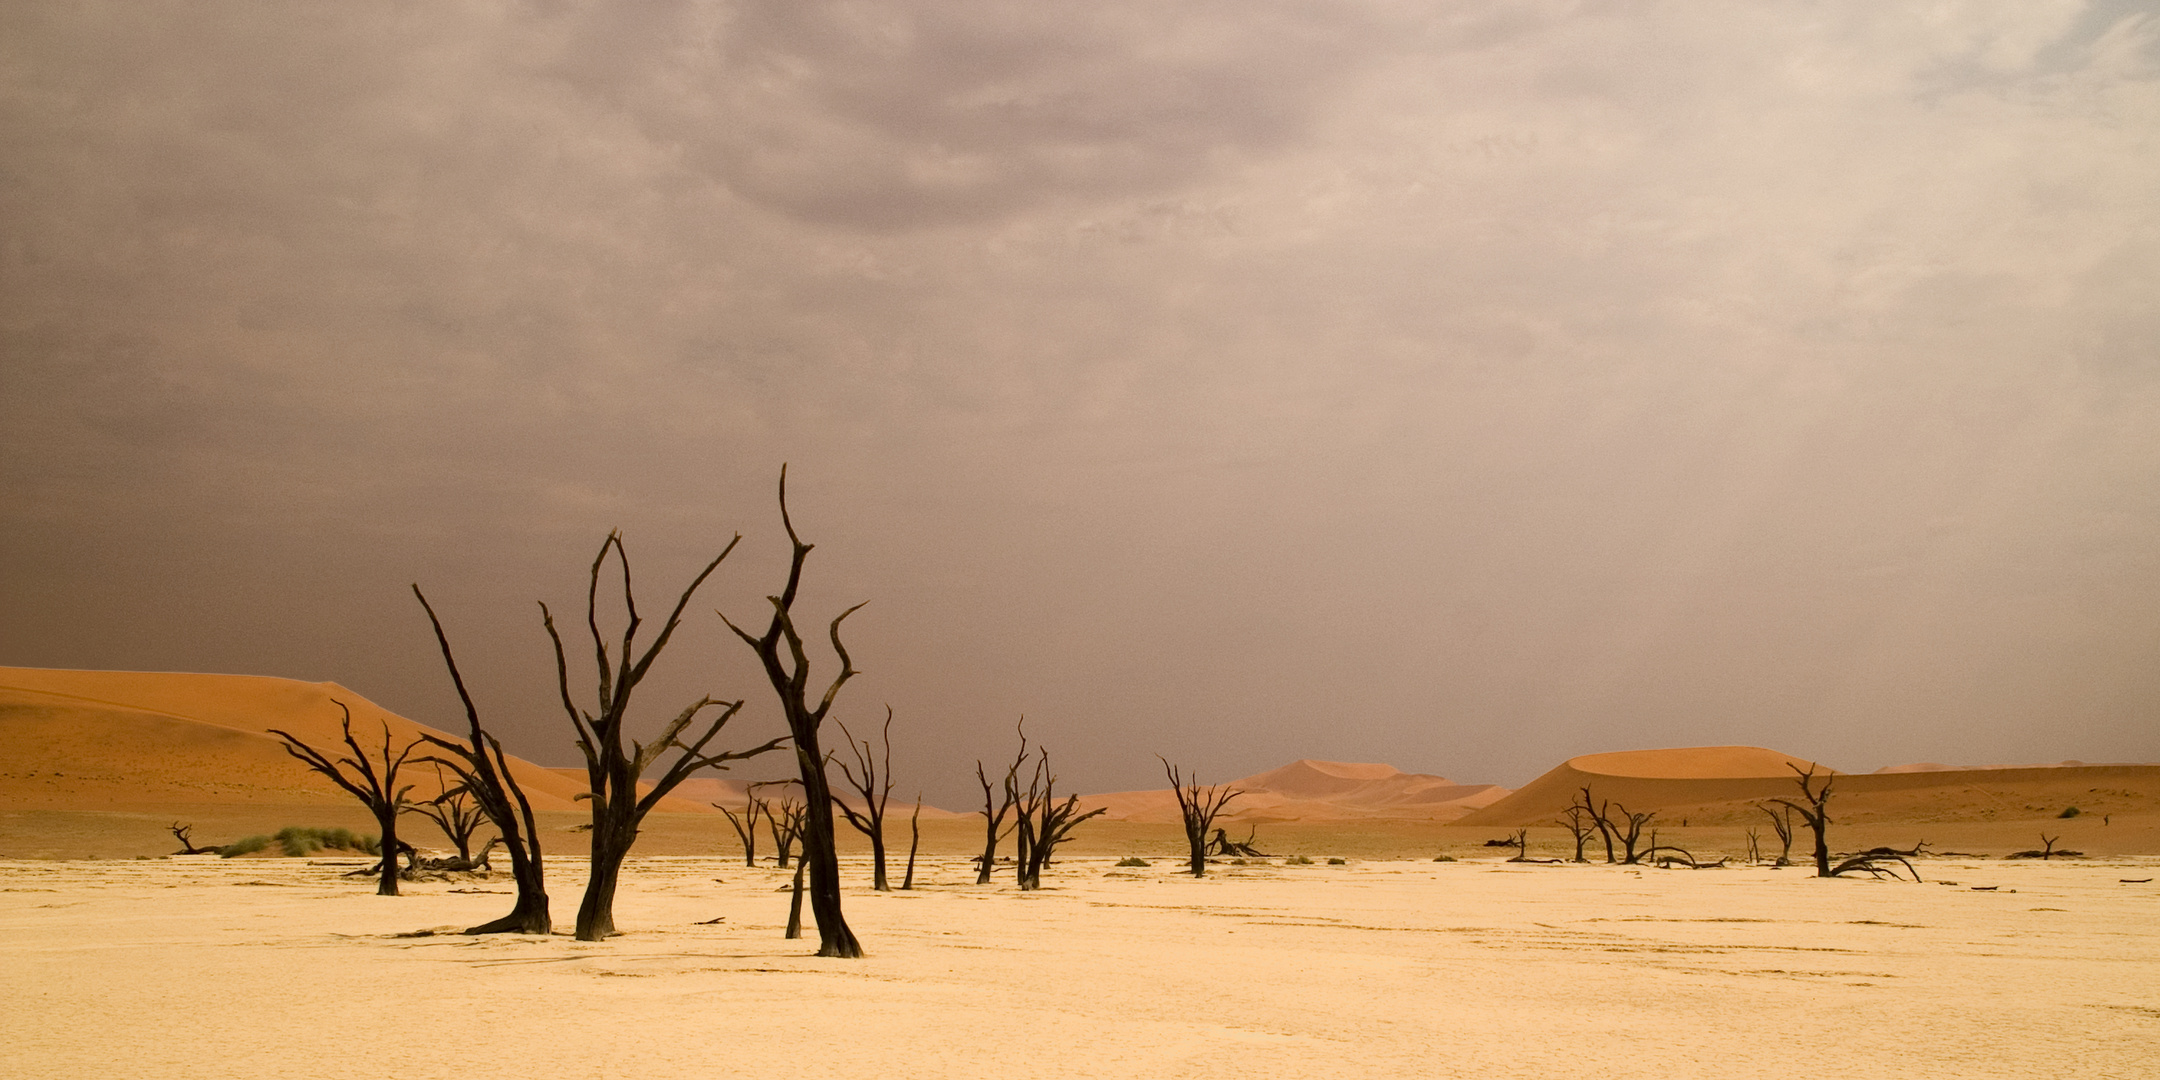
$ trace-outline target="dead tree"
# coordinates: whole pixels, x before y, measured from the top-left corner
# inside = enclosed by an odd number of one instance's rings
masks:
[[[632,695],[671,638],[691,597],[741,540],[739,535],[689,583],[651,644],[638,654],[635,641],[642,622],[635,605],[627,556],[618,532],[610,532],[592,563],[589,576],[587,621],[597,673],[596,710],[584,711],[573,703],[564,646],[547,605],[542,602],[543,622],[554,646],[561,704],[576,733],[576,742],[586,762],[589,790],[579,797],[591,802],[590,869],[586,891],[577,916],[576,938],[587,941],[602,940],[616,932],[611,911],[621,868],[645,815],[692,773],[775,750],[787,741],[783,736],[743,751],[708,751],[707,747],[742,707],[743,701],[724,702],[705,695],[681,710],[648,744],[628,740],[627,715]],[[621,596],[627,619],[616,653],[597,625],[599,581],[611,550],[621,570]],[[666,754],[679,751],[644,793],[640,791],[640,777]],[[714,706],[720,710],[694,738],[685,738],[701,712]]]
[[[378,895],[398,896],[397,853],[401,847],[396,835],[396,820],[409,804],[406,797],[412,786],[397,787],[397,774],[420,741],[408,744],[393,757],[388,723],[384,721],[380,771],[352,734],[350,710],[341,701],[331,700],[341,711],[343,740],[352,752],[334,760],[285,731],[270,728],[269,733],[280,737],[287,753],[330,780],[362,802],[375,817],[381,837],[382,857]]]
[[[748,798],[744,814],[739,819],[730,808],[720,803],[710,804],[723,813],[740,838],[743,848],[746,867],[756,866],[755,843],[758,820],[766,806],[760,799]]]
[[[999,841],[1012,830],[1004,824],[1005,816],[1012,811],[1017,797],[1017,774],[1031,752],[1024,730],[1025,717],[1021,716],[1017,726],[1020,742],[1020,751],[1008,768],[1001,786],[994,791],[985,771],[983,763],[978,759],[976,770],[984,799],[983,809],[979,811],[985,818],[985,845],[979,863],[976,885],[989,884],[996,862],[996,851]]]
[[[434,765],[441,794],[434,799],[414,804],[411,809],[435,822],[453,846],[459,860],[467,864],[473,863],[472,838],[488,817],[463,782],[452,783],[442,775],[443,764],[438,760],[429,762]]]
[[[810,860],[809,883],[811,906],[820,934],[819,956],[854,958],[864,955],[860,944],[846,922],[842,908],[830,783],[825,772],[826,758],[819,740],[819,730],[843,685],[857,673],[839,635],[842,621],[864,605],[859,603],[841,612],[829,625],[829,639],[841,666],[815,707],[808,702],[809,660],[792,615],[806,557],[814,545],[803,543],[793,527],[785,501],[786,470],[783,465],[778,489],[783,525],[792,545],[790,571],[780,594],[768,597],[774,612],[765,634],[753,637],[722,616],[723,622],[755,651],[779,700],[794,746],[805,803],[803,834],[804,858]]]
[[[552,926],[550,902],[545,886],[543,854],[532,806],[512,772],[500,742],[483,728],[442,626],[417,584],[412,590],[428,616],[445,663],[466,714],[468,726],[467,740],[461,743],[429,735],[423,737],[432,746],[454,755],[449,759],[431,757],[422,759],[446,765],[459,776],[462,786],[493,823],[510,858],[517,894],[512,910],[503,917],[465,930],[468,936],[493,933],[551,934]]]
[[[403,875],[405,880],[419,880],[418,872],[471,872],[492,870],[489,855],[495,847],[501,844],[501,836],[492,836],[476,855],[466,854],[445,858],[413,857]]]
[[[802,803],[791,795],[783,795],[777,803],[758,798],[776,849],[776,868],[786,869],[794,858],[794,852],[802,834],[805,817]],[[756,788],[766,786],[794,787],[798,785],[798,780],[763,782],[751,785],[753,796]]]
[[[1644,854],[1643,859],[1655,866],[1668,869],[1676,865],[1685,865],[1692,869],[1712,869],[1725,867],[1728,858],[1722,856],[1713,862],[1701,862],[1685,849],[1672,845],[1661,845],[1654,843]]]
[[[1827,803],[1831,795],[1834,776],[1825,776],[1820,790],[1813,787],[1817,765],[1811,764],[1805,772],[1788,762],[1788,766],[1797,774],[1805,805],[1786,799],[1771,800],[1798,814],[1803,822],[1814,834],[1814,860],[1819,878],[1834,876],[1830,862],[1827,840],[1827,826],[1830,822],[1827,812]]]
[[[1047,749],[1039,749],[1029,785],[1023,792],[1014,783],[1017,841],[1016,866],[1017,883],[1024,892],[1039,889],[1043,870],[1050,861],[1056,846],[1067,838],[1071,830],[1082,822],[1106,812],[1107,806],[1083,813],[1078,812],[1079,795],[1068,795],[1061,804],[1054,794],[1055,777]]]
[[[1617,862],[1614,840],[1614,828],[1609,816],[1610,800],[1594,800],[1591,787],[1585,786],[1579,790],[1577,803],[1571,808],[1581,812],[1595,828],[1603,841],[1608,864]]]
[[[1780,854],[1773,865],[1779,867],[1790,865],[1790,849],[1794,834],[1792,811],[1788,808],[1773,809],[1770,805],[1758,804],[1757,808],[1769,817],[1773,830],[1781,842]]]
[[[193,844],[191,838],[193,824],[183,824],[176,821],[168,829],[182,845],[183,849],[175,854],[189,855],[208,854],[219,854],[222,848],[216,846],[198,848]]]
[[[1266,854],[1258,851],[1253,842],[1257,834],[1257,824],[1249,827],[1247,838],[1241,842],[1227,840],[1226,829],[1217,828],[1212,839],[1208,843],[1207,854],[1211,856],[1267,858]]]
[[[1571,805],[1566,809],[1559,823],[1570,832],[1574,846],[1573,863],[1587,863],[1584,851],[1588,837],[1597,831],[1595,826],[1584,807],[1580,805]]]
[[[2053,846],[2061,837],[2050,837],[2042,833],[2043,848],[2018,851],[2005,856],[2006,859],[2033,859],[2050,860],[2055,857],[2073,857],[2082,856],[2084,852],[2065,849],[2057,849]]]
[[[1622,863],[1628,865],[1637,864],[1645,853],[1637,852],[1637,845],[1641,839],[1644,828],[1656,815],[1656,811],[1631,813],[1622,804],[1612,803],[1618,813],[1607,821],[1610,835],[1620,841],[1623,851]]]
[[[1202,786],[1195,777],[1188,780],[1177,767],[1158,755],[1164,766],[1181,813],[1181,820],[1188,843],[1190,872],[1196,877],[1205,876],[1207,833],[1226,804],[1244,792],[1226,785]]]
[[[1517,855],[1506,861],[1513,862],[1526,862],[1530,861],[1527,854],[1527,828],[1519,828],[1510,840],[1510,844],[1517,849]]]
[[[791,941],[802,937],[801,915],[805,873],[808,863],[807,859],[797,859],[790,892],[791,896],[788,916],[783,937]]]
[[[920,836],[919,821],[922,804],[922,797],[919,792],[910,821],[911,840],[904,878],[901,887],[903,891],[912,890]]]
[[[884,833],[884,819],[893,783],[890,768],[890,728],[894,712],[887,704],[885,722],[881,732],[882,756],[873,755],[869,740],[856,741],[844,723],[837,721],[856,763],[852,769],[846,761],[836,760],[848,785],[863,798],[865,810],[858,812],[836,796],[833,802],[851,826],[871,840],[873,861],[873,887],[875,891],[889,891]]]

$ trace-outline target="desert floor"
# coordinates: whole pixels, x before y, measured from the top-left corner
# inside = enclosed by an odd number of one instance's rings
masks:
[[[936,857],[909,894],[849,890],[848,913],[871,955],[859,962],[814,959],[812,941],[783,940],[784,874],[721,857],[633,857],[616,910],[624,935],[602,943],[447,933],[507,909],[507,880],[414,884],[398,899],[340,875],[354,859],[0,861],[0,1077],[675,1077],[679,1076],[1430,1077],[2152,1077],[2160,1047],[2160,858],[2111,857],[2044,863],[1938,857],[1920,863],[1928,884],[1815,879],[1796,869],[1670,870],[1512,865],[1489,859],[1222,866],[1194,881],[1167,859],[1133,870],[1096,856],[1062,859],[1040,893],[974,884],[964,859]],[[576,860],[557,856],[550,873],[558,921],[567,925],[579,898]]]

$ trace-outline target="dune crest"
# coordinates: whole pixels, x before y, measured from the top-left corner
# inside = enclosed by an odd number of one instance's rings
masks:
[[[1460,785],[1440,775],[1405,773],[1390,765],[1302,759],[1272,770],[1228,782],[1245,793],[1231,802],[1222,820],[1250,824],[1273,822],[1353,822],[1361,820],[1394,820],[1451,821],[1507,795],[1507,789],[1485,784]],[[1083,796],[1084,808],[1104,807],[1108,819],[1147,823],[1174,822],[1180,819],[1176,801],[1169,788]]]
[[[2075,764],[2014,768],[1895,767],[1865,774],[1844,774],[1791,755],[1756,747],[1722,746],[1593,754],[1571,758],[1510,795],[1460,819],[1459,825],[1506,827],[1554,826],[1586,787],[1599,802],[1610,800],[1634,812],[1659,811],[1661,823],[1711,825],[1762,824],[1758,803],[1795,796],[1794,768],[1835,776],[1839,820],[1981,821],[2052,818],[2072,805],[2085,811],[2150,813],[2160,801],[2160,766]]]
[[[120,672],[0,667],[0,736],[11,749],[0,773],[0,799],[12,806],[45,809],[145,809],[180,803],[344,805],[352,798],[290,757],[269,730],[280,728],[320,749],[342,746],[340,702],[351,710],[354,734],[363,747],[379,747],[386,727],[393,746],[400,747],[424,734],[456,737],[397,715],[339,684],[263,676],[168,672]],[[510,765],[537,810],[571,810],[584,783],[514,757]],[[408,765],[400,778],[414,784],[414,799],[439,794],[434,767]],[[670,798],[664,810],[705,810],[701,804]]]

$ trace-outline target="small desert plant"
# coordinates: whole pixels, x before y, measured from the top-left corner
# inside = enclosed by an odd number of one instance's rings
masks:
[[[2070,806],[2061,812],[2057,817],[2063,819],[2074,818],[2080,816],[2082,812],[2077,806]]]
[[[220,857],[227,858],[256,853],[265,849],[271,844],[272,838],[266,834],[246,837],[222,846],[219,850]]]
[[[1313,860],[1305,855],[1294,855],[1285,860],[1287,865],[1312,865]]]
[[[1136,857],[1127,857],[1119,860],[1115,865],[1119,867],[1146,867],[1151,864],[1143,859]]]
[[[285,856],[291,857],[304,856],[325,848],[357,851],[372,855],[380,853],[379,841],[371,835],[356,834],[345,828],[310,828],[287,826],[273,837]]]
[[[1442,854],[1433,858],[1432,861],[1437,863],[1448,862],[1456,862],[1456,858],[1450,855]]]
[[[1347,859],[1339,857],[1331,857],[1326,860],[1328,865],[1347,865]]]

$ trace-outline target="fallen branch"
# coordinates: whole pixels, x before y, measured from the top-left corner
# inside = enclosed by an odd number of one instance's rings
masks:
[[[1916,883],[1924,881],[1917,870],[1902,856],[1890,855],[1861,854],[1853,856],[1839,863],[1823,876],[1836,877],[1851,873],[1867,873],[1878,879],[1885,877],[1900,879],[1895,869],[1890,863],[1900,864]]]

